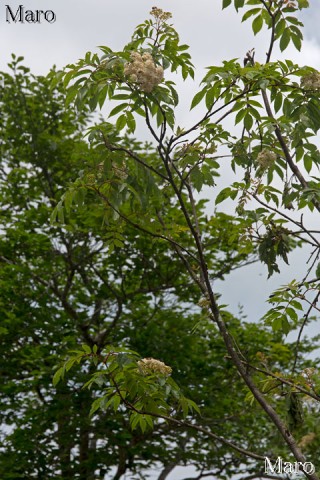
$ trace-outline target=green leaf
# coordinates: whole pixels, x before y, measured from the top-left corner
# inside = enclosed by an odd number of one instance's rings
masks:
[[[127,115],[125,114],[123,114],[119,116],[116,122],[116,126],[115,124],[117,130],[120,131],[124,129],[127,123]]]
[[[188,404],[189,410],[193,410],[197,412],[199,415],[201,412],[199,406],[193,401],[189,399],[188,400]]]
[[[273,331],[282,331],[282,316],[280,315],[275,318],[272,323],[272,327]]]
[[[89,414],[90,417],[92,417],[95,412],[101,407],[101,402],[106,398],[104,397],[100,398],[98,398],[92,403],[91,408]]]
[[[295,47],[298,51],[301,51],[302,43],[300,36],[293,34],[291,35],[291,39]]]
[[[64,213],[64,209],[62,205],[58,205],[60,206],[57,209],[57,216],[59,223],[63,224],[65,221]]]
[[[244,126],[248,132],[249,131],[250,131],[253,125],[253,117],[247,112],[244,118]]]
[[[245,0],[234,0],[235,7],[238,12],[238,9],[243,7],[244,5]]]
[[[81,346],[85,353],[90,354],[92,353],[90,346],[86,344],[82,344]]]
[[[237,124],[241,122],[245,116],[247,112],[247,108],[242,108],[244,109],[239,110],[235,118],[235,124]]]
[[[183,396],[181,396],[179,400],[179,403],[182,410],[183,416],[185,419],[188,415],[188,410],[189,412],[188,403],[188,402],[186,398]]]
[[[164,121],[164,117],[160,108],[157,108],[156,115],[157,122],[157,126],[160,127],[160,126]]]
[[[222,8],[224,9],[226,8],[231,4],[232,0],[223,0],[222,3]]]
[[[135,412],[130,416],[130,425],[132,430],[135,430],[140,420],[140,414]]]
[[[193,98],[191,104],[190,110],[194,109],[193,108],[200,103],[206,93],[206,88],[204,88],[204,89],[197,93]]]
[[[126,114],[127,116],[127,125],[129,132],[130,133],[134,133],[136,128],[136,121],[133,114],[129,111],[128,110]]]
[[[284,18],[282,17],[281,16],[279,20],[276,24],[275,32],[276,36],[276,38],[278,38],[282,35],[284,30],[286,27],[286,22]]]
[[[274,108],[276,113],[281,109],[282,105],[283,97],[281,92],[279,92],[276,96],[274,102]]]
[[[127,103],[123,103],[121,104],[120,104],[113,108],[109,115],[109,117],[111,117],[117,114],[123,110],[127,108],[128,104]]]
[[[292,321],[296,322],[298,320],[298,316],[296,311],[292,307],[288,307],[285,309],[285,313],[289,316]]]
[[[254,8],[250,10],[245,13],[242,18],[242,22],[246,21],[246,20],[252,16],[257,14],[257,13],[261,12],[261,8]]]
[[[252,29],[255,35],[262,29],[263,23],[263,17],[260,15],[259,15],[253,20],[252,25]]]
[[[216,91],[215,87],[211,87],[206,91],[206,95],[205,100],[206,106],[208,110],[211,109],[212,106],[216,96]]]
[[[299,9],[308,8],[309,6],[309,0],[296,0],[298,1],[298,5]]]
[[[290,331],[291,329],[290,324],[287,319],[286,316],[283,316],[282,319],[282,331],[286,336]]]
[[[232,189],[229,187],[227,187],[220,191],[216,198],[215,203],[217,205],[222,202],[226,199],[230,197],[231,195]]]
[[[144,419],[145,419],[147,424],[150,429],[153,429],[154,426],[153,421],[153,417],[149,415],[144,415]]]
[[[113,409],[115,413],[117,411],[119,407],[121,402],[121,398],[120,395],[115,395],[113,398]]]
[[[199,193],[201,191],[202,187],[204,184],[204,178],[202,173],[199,167],[195,167],[192,171],[191,175],[191,179],[194,187]]]
[[[312,157],[309,155],[305,154],[303,158],[304,166],[307,172],[310,173],[310,172],[312,168],[313,160],[312,162]]]
[[[320,128],[320,105],[318,101],[311,100],[307,105],[307,110],[309,117],[312,122],[314,131],[318,131]]]
[[[59,382],[64,376],[65,371],[65,367],[63,366],[56,371],[53,377],[53,386],[56,386]]]
[[[71,357],[65,364],[65,369],[67,372],[71,369],[74,364],[78,359],[77,357]]]
[[[291,304],[293,308],[294,307],[297,310],[303,311],[303,307],[302,307],[301,303],[296,300],[291,300]]]
[[[0,327],[0,335],[6,335],[10,332],[9,331],[8,329],[4,327]]]
[[[145,432],[147,425],[147,423],[143,415],[141,415],[139,419],[139,426],[143,434]]]
[[[289,28],[285,28],[281,36],[280,43],[280,48],[281,52],[285,50],[287,47],[290,41],[291,37],[291,33]]]

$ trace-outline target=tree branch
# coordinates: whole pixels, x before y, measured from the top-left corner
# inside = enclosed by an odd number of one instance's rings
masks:
[[[299,181],[303,189],[307,189],[309,185],[308,184],[301,172],[297,166],[294,162],[284,138],[275,118],[272,111],[266,91],[262,89],[261,91],[266,110],[269,117],[273,120],[273,124],[275,129],[275,133],[284,154],[287,163],[290,169],[295,176]],[[312,202],[317,210],[320,212],[320,204],[317,200],[313,199]]]

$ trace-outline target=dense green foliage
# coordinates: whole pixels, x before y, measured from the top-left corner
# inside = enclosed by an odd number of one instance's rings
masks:
[[[306,457],[319,470],[319,382],[316,361],[309,358],[318,343],[302,337],[304,328],[316,315],[319,294],[318,277],[319,233],[293,213],[309,209],[315,216],[320,211],[318,178],[315,173],[320,159],[315,137],[320,127],[319,112],[320,74],[312,68],[295,66],[290,60],[271,62],[271,54],[277,41],[283,51],[291,41],[300,49],[302,36],[296,10],[307,7],[307,1],[224,0],[223,7],[234,4],[237,10],[247,7],[242,20],[251,20],[255,35],[264,25],[272,33],[265,64],[255,63],[253,51],[247,53],[245,67],[236,60],[210,67],[191,103],[191,109],[202,103],[206,112],[193,127],[176,127],[174,113],[179,97],[169,72],[180,72],[184,79],[194,73],[187,45],[181,44],[168,13],[153,7],[151,19],[138,26],[129,44],[120,53],[103,46],[101,56],[91,53],[64,72],[53,71],[46,77],[35,77],[13,56],[10,73],[1,73],[0,101],[1,107],[0,253],[1,373],[3,379],[0,397],[3,428],[0,458],[0,478],[97,479],[145,478],[151,469],[159,471],[158,480],[165,480],[177,465],[195,465],[201,477],[230,478],[236,474],[260,479],[266,457],[300,461]],[[281,270],[280,258],[289,263],[292,249],[312,247],[311,261],[303,277],[276,290],[268,300],[271,307],[259,324],[247,323],[242,315],[235,319],[214,291],[215,279],[227,280],[232,270],[260,260],[270,277]],[[219,186],[220,159],[226,155],[241,180],[221,190]],[[92,127],[90,112],[114,100],[110,115],[115,124],[102,120]],[[136,116],[141,116],[153,138],[153,143],[135,140]],[[208,214],[205,201],[197,198],[205,186],[215,191],[217,210]],[[223,122],[230,117],[243,127],[240,137],[230,132]],[[227,215],[220,209],[226,199],[234,201],[234,215]],[[298,340],[291,344],[286,341],[287,332],[299,329]],[[317,479],[316,473],[304,472],[312,480]]]

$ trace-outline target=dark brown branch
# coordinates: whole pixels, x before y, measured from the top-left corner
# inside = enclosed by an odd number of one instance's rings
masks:
[[[160,474],[157,480],[166,480],[168,476],[174,469],[178,464],[178,462],[179,461],[175,460],[166,465]]]
[[[105,201],[107,205],[111,208],[124,220],[129,224],[135,228],[155,238],[158,238],[166,241],[173,245],[178,247],[188,255],[195,261],[198,263],[198,260],[191,252],[174,240],[161,234],[158,234],[149,230],[134,222],[126,216],[120,212],[117,208],[113,206],[106,196],[97,189],[95,189],[96,193]]]
[[[227,350],[240,375],[249,389],[252,393],[254,397],[276,427],[293,454],[297,461],[304,463],[305,458],[292,435],[275,410],[268,402],[263,394],[257,387],[247,370],[234,346],[233,341],[221,316],[217,302],[211,286],[210,280],[206,263],[202,248],[201,240],[198,235],[197,231],[191,220],[180,191],[175,182],[172,175],[167,158],[162,158],[172,186],[177,197],[189,228],[197,247],[200,265],[202,272],[203,282],[201,281],[202,293],[207,296],[210,302],[211,318],[217,325],[224,341]],[[311,480],[319,480],[316,474],[304,472],[307,477]]]
[[[320,243],[312,234],[312,232],[305,227],[302,222],[299,222],[295,220],[279,210],[271,206],[260,199],[256,193],[252,194],[252,196],[257,202],[269,210],[273,211],[298,227],[316,243],[313,243],[305,239],[304,240],[313,246],[318,247],[320,247]],[[300,232],[295,232],[298,233]]]
[[[304,318],[303,322],[299,330],[299,332],[297,340],[295,347],[295,354],[294,363],[292,371],[293,373],[295,370],[298,358],[299,348],[300,343],[303,331],[305,327],[309,317],[312,310],[315,306],[319,299],[320,294],[320,290],[319,290],[316,295],[313,301],[310,305],[308,310],[305,315]],[[316,395],[316,400],[320,401],[320,397]],[[315,398],[315,396],[314,396],[309,393],[309,396]]]
[[[116,390],[125,406],[126,405],[128,409],[142,415],[149,415],[156,418],[160,418],[172,423],[178,426],[186,428],[190,428],[197,431],[202,433],[211,438],[223,444],[228,446],[234,450],[242,454],[247,457],[259,460],[265,460],[265,456],[260,455],[242,448],[205,428],[199,426],[186,421],[179,420],[175,418],[163,414],[158,414],[146,411],[142,411],[138,409],[125,398],[123,397],[122,393],[114,379],[112,379]],[[271,459],[269,460],[276,461]]]
[[[127,452],[125,448],[121,446],[118,447],[119,454],[118,467],[116,472],[112,480],[120,480],[121,478],[125,473],[127,469],[127,461],[126,463],[127,457]]]
[[[243,477],[240,478],[240,480],[247,480],[262,479],[279,480],[283,480],[287,478],[287,479],[290,477],[286,476],[286,477],[274,475],[269,475],[265,473],[260,473],[262,472],[258,473]]]
[[[278,375],[272,373],[271,371],[267,370],[254,366],[249,362],[242,360],[243,363],[252,369],[265,375],[273,378],[277,380],[281,383],[290,386],[294,388],[300,392],[312,398],[317,401],[320,401],[320,396],[316,395],[302,387],[301,387],[292,381],[283,378]],[[320,296],[320,291],[319,294]]]
[[[168,476],[174,469],[179,463],[179,460],[180,462],[182,456],[182,452],[183,452],[187,443],[187,438],[183,438],[179,443],[179,451],[176,455],[174,459],[166,465],[160,474],[157,480],[166,480]]]
[[[140,157],[135,154],[130,150],[124,147],[118,147],[113,145],[109,143],[103,132],[100,131],[103,137],[104,143],[107,149],[111,151],[118,151],[126,153],[129,157],[133,159],[146,168],[154,173],[161,178],[166,181],[168,181],[168,178],[160,172],[150,165],[143,161]]]
[[[260,0],[266,9],[271,19],[271,34],[269,48],[266,57],[266,63],[269,63],[271,58],[272,53],[275,41],[275,35],[276,21],[278,16],[281,12],[281,8],[283,3],[282,0],[280,2],[279,7],[273,14],[271,10],[271,9],[267,4],[265,0]]]
[[[195,272],[187,259],[183,254],[181,250],[178,245],[173,245],[173,247],[179,257],[184,264],[190,276],[193,280],[199,287],[201,290],[202,286],[201,281]],[[158,213],[157,215],[161,224],[165,229],[165,225],[162,219],[160,214]]]
[[[203,118],[194,125],[188,129],[182,132],[178,135],[174,137],[171,138],[169,142],[169,150],[171,151],[173,147],[173,146],[180,138],[185,137],[185,136],[199,128],[207,119],[212,117],[214,115],[228,106],[234,103],[241,98],[246,95],[247,92],[244,90],[240,93],[223,105],[219,107],[213,111],[209,111],[205,114]],[[227,113],[229,115],[233,110],[234,109],[230,109]],[[220,122],[224,117],[225,119],[226,114],[224,114],[220,119]],[[226,93],[229,88],[228,88],[222,93]],[[221,98],[219,96],[219,98],[215,103]]]

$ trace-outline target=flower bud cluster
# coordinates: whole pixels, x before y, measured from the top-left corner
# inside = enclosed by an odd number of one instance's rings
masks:
[[[85,180],[87,184],[87,185],[91,185],[95,184],[96,180],[96,175],[94,174],[87,174],[85,178]]]
[[[308,378],[309,378],[316,374],[317,373],[315,368],[313,367],[308,367],[304,369],[302,373]]]
[[[265,148],[261,151],[259,153],[257,157],[257,162],[260,167],[265,170],[272,166],[275,163],[277,156],[275,153]]]
[[[164,22],[173,16],[172,15],[170,12],[165,12],[161,9],[156,7],[152,7],[152,9],[150,13],[153,16],[157,19],[163,22]]]
[[[283,0],[284,6],[286,8],[297,8],[297,5],[295,0]]]
[[[316,435],[314,432],[310,432],[302,437],[299,442],[298,445],[301,449],[305,449],[308,445],[314,441],[316,437]]]
[[[141,90],[145,92],[150,93],[156,85],[158,85],[163,79],[163,68],[160,66],[156,66],[152,57],[150,53],[145,53],[141,55],[137,52],[131,52],[131,61],[125,65],[124,70],[125,75],[129,76],[131,81],[139,84]]]
[[[316,90],[320,89],[320,73],[318,72],[313,72],[302,77],[301,82],[301,86],[306,89],[311,90]]]
[[[112,163],[112,165],[111,169],[115,176],[121,180],[125,180],[128,176],[128,174],[125,162],[123,161],[121,165],[114,163]],[[96,177],[98,179],[102,179],[104,175],[104,162],[98,163]]]
[[[209,308],[210,306],[210,302],[209,298],[205,297],[201,297],[198,302],[198,306],[200,306],[202,308]]]
[[[172,372],[172,368],[166,365],[162,362],[158,360],[151,358],[145,358],[137,362],[140,370],[142,374],[146,375],[155,374],[163,374],[169,376]]]
[[[121,180],[125,180],[128,176],[127,170],[126,167],[125,162],[121,162],[123,163],[121,165],[117,165],[113,164],[112,168],[115,175],[117,177]]]

